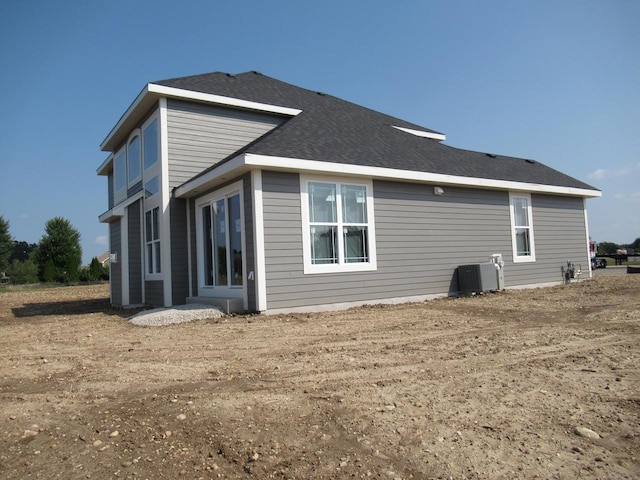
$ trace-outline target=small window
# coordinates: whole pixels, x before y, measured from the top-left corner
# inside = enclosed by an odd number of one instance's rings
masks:
[[[349,182],[314,180],[302,181],[303,239],[305,266],[305,273],[323,273],[372,270],[376,268],[375,257],[375,240],[374,235],[372,189],[371,184],[358,184]]]
[[[146,170],[158,162],[158,121],[156,116],[147,126],[143,128],[143,157],[144,169]]]
[[[145,198],[148,198],[159,193],[160,189],[159,180],[159,178],[160,177],[156,176],[149,180],[150,181],[145,182]]]
[[[150,210],[145,213],[145,227],[146,265],[146,274],[157,274],[161,273],[161,254],[160,245],[159,222],[159,206]]]
[[[530,195],[526,194],[510,194],[510,213],[512,230],[513,262],[531,262],[535,261],[535,253],[532,214],[531,199]]]
[[[129,142],[127,151],[128,171],[128,185],[130,187],[141,179],[141,153],[140,136],[136,134]]]

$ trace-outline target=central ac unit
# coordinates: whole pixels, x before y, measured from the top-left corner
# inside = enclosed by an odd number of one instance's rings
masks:
[[[459,289],[461,293],[478,293],[495,290],[499,290],[498,277],[498,271],[495,263],[481,263],[477,264],[463,265],[458,267],[458,277]]]

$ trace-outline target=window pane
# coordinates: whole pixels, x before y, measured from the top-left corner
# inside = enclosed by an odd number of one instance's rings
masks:
[[[152,213],[151,211],[147,211],[145,215],[145,241],[148,242],[152,241],[153,237],[152,236]]]
[[[144,129],[143,136],[144,165],[145,170],[156,163],[158,159],[158,146],[157,117]]]
[[[148,198],[158,193],[160,188],[159,185],[159,177],[157,176],[152,178],[152,179],[145,183],[145,198]]]
[[[311,260],[312,264],[331,264],[338,263],[336,243],[336,227],[332,226],[310,226],[311,242]]]
[[[203,231],[204,264],[203,266],[204,274],[204,284],[209,286],[213,285],[213,240],[212,231],[211,206],[206,206],[202,209]]]
[[[151,274],[154,273],[153,268],[153,245],[154,244],[150,243],[146,245],[146,250],[147,254],[146,257],[147,269],[147,273]]]
[[[159,239],[159,222],[158,218],[159,212],[159,208],[157,207],[153,209],[153,226],[152,224],[153,230],[153,239],[155,240]]]
[[[116,191],[120,190],[126,186],[126,156],[124,151],[118,155],[115,160],[115,189]]]
[[[515,225],[524,227],[525,226],[529,226],[528,211],[528,199],[521,197],[517,197],[513,199]]]
[[[367,239],[368,234],[367,227],[343,227],[345,257],[345,263],[361,263],[368,262]]]
[[[155,273],[160,273],[161,271],[161,254],[160,243],[161,242],[157,241],[152,245],[154,245],[155,257]]]
[[[227,248],[225,204],[225,200],[219,200],[213,205],[214,245],[216,253],[216,273],[215,284],[221,286],[228,286],[227,263]]]
[[[336,186],[333,184],[317,183],[309,183],[309,213],[311,222],[325,223],[329,222],[332,223],[337,221],[336,206]]]
[[[229,219],[229,236],[231,259],[230,257],[231,267],[231,285],[243,285],[242,256],[242,242],[241,233],[242,231],[240,205],[240,195],[234,195],[228,199]]]
[[[140,141],[140,137],[136,136],[129,144],[128,149],[128,176],[129,182],[134,181],[140,177],[141,173]]]
[[[516,252],[518,256],[531,256],[531,251],[529,237],[529,228],[516,228]]]
[[[366,187],[362,186],[342,185],[341,191],[342,197],[343,222],[348,223],[367,223],[366,198]]]

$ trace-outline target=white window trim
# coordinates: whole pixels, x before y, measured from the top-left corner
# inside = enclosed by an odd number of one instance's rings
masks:
[[[195,203],[196,227],[197,274],[198,281],[197,282],[199,296],[215,296],[219,294],[229,297],[243,298],[246,307],[247,301],[247,284],[246,235],[244,209],[243,181],[241,180],[213,192],[197,199]],[[242,227],[242,251],[243,273],[243,286],[227,286],[205,285],[204,282],[205,275],[203,266],[204,262],[203,226],[201,209],[215,201],[232,196],[238,194],[240,202],[240,215]]]
[[[127,188],[130,188],[142,180],[142,168],[143,170],[142,161],[142,151],[143,147],[142,142],[141,130],[138,128],[132,131],[128,138],[126,145],[126,159],[127,181]],[[138,161],[139,165],[139,174],[135,177],[129,178],[131,160],[129,157],[129,149],[131,142],[138,136],[139,148],[139,157]]]
[[[509,208],[512,244],[513,258],[513,263],[531,263],[536,261],[534,234],[534,227],[532,205],[531,196],[529,193],[509,192]],[[514,210],[514,198],[526,198],[528,207],[527,208],[529,224],[529,238],[531,250],[531,255],[526,256],[518,255],[517,250],[516,228]]]
[[[371,180],[365,180],[346,177],[336,177],[300,175],[301,207],[304,274],[317,274],[373,271],[377,270],[375,223],[373,203],[373,184]],[[308,182],[319,182],[362,186],[366,187],[367,214],[369,262],[358,263],[312,264],[311,257],[311,242],[309,233],[310,221],[308,197]],[[339,255],[344,256],[342,250]]]
[[[144,201],[144,207],[142,216],[143,234],[143,260],[145,280],[153,281],[154,280],[163,280],[166,265],[164,251],[167,247],[165,239],[162,234],[164,219],[163,211],[159,196],[154,196],[149,199]],[[156,208],[158,208],[158,239],[161,256],[161,269],[159,273],[149,273],[148,266],[146,232],[146,213]]]

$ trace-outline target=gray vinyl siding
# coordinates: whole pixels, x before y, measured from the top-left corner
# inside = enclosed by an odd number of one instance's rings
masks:
[[[583,271],[589,269],[589,264],[584,207],[584,200],[580,198],[533,194],[531,198],[536,259],[536,262],[512,264],[505,272],[505,285],[512,286],[551,282],[558,282],[562,280],[561,269],[569,261],[581,267]]]
[[[121,236],[121,227],[120,220],[109,223],[110,247],[110,253],[117,255],[118,262],[110,262],[110,276],[111,296],[112,304],[116,306],[122,306],[122,270],[121,263],[122,259]]]
[[[243,266],[244,272],[244,281],[246,281],[248,310],[254,312],[257,308],[255,270],[256,259],[255,255],[254,232],[253,205],[253,188],[251,180],[251,175],[248,174],[243,177],[244,226],[243,235],[244,235],[245,255],[246,265]],[[248,277],[249,272],[254,272],[254,280],[249,280]]]
[[[188,261],[187,217],[187,204],[186,200],[173,198],[170,204],[171,244],[172,304],[177,305],[184,304],[189,294]]]
[[[501,253],[505,261],[505,282],[507,287],[559,281],[559,270],[568,254],[577,264],[581,254],[586,261],[586,237],[581,199],[541,195],[532,195],[533,215],[537,260],[534,264],[513,264],[512,259],[511,230],[508,192],[463,188],[446,187],[444,196],[434,196],[433,185],[373,181],[377,260],[377,270],[368,272],[303,275],[302,230],[298,174],[263,172],[263,193],[266,276],[268,309],[288,308],[417,296],[458,293],[456,267],[463,264],[485,262],[492,253]]]
[[[142,260],[142,228],[141,213],[142,201],[140,199],[127,207],[128,235],[128,247],[129,287],[129,303],[134,305],[142,303],[142,283],[143,279]]]
[[[164,282],[161,280],[156,280],[152,281],[145,281],[145,303],[149,305],[156,306],[164,306]]]
[[[167,117],[169,172],[170,189],[180,185],[266,133],[283,122],[283,117],[266,114],[169,99]]]

